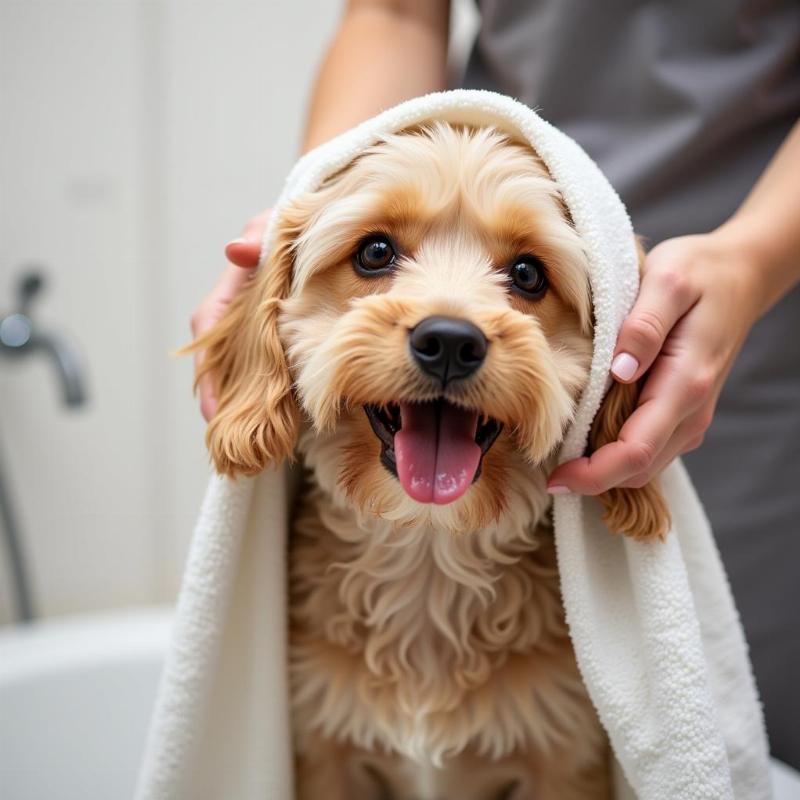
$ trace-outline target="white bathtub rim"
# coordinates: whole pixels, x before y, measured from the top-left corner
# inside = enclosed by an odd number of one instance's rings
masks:
[[[0,629],[0,687],[21,681],[27,682],[51,673],[61,674],[94,666],[140,659],[162,661],[169,640],[172,606],[156,606],[131,608],[38,621],[31,624]]]

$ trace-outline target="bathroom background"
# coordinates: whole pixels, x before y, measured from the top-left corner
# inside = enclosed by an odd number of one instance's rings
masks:
[[[203,439],[205,425],[191,391],[193,362],[172,354],[190,339],[190,313],[215,284],[223,267],[223,248],[250,217],[272,203],[297,155],[311,81],[345,0],[0,0],[0,796],[5,800],[107,800],[132,796],[182,570],[209,471]],[[452,0],[450,68],[455,78],[463,68],[478,21],[474,0]],[[7,534],[12,515],[29,579],[35,625],[22,625]],[[786,772],[784,797],[800,797],[800,776]]]
[[[223,266],[222,249],[250,216],[270,204],[296,156],[310,81],[343,4],[337,0],[225,0],[0,0],[0,320],[18,309],[18,283],[27,272],[41,273],[45,283],[29,306],[35,336],[63,335],[78,351],[87,402],[66,408],[53,358],[43,351],[15,358],[0,346],[0,470],[17,520],[38,616],[49,616],[171,601],[175,597],[192,527],[209,473],[203,441],[204,423],[191,393],[192,363],[171,353],[189,340],[190,312],[212,287]],[[471,0],[455,3],[454,70],[466,53],[474,16]],[[7,548],[0,544],[0,625],[15,619]]]

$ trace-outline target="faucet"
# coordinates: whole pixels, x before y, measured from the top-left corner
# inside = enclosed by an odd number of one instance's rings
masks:
[[[59,333],[37,331],[29,311],[32,299],[43,289],[44,279],[40,271],[30,270],[23,274],[17,286],[17,309],[0,319],[0,355],[17,358],[40,352],[50,357],[55,367],[64,404],[73,408],[86,403],[85,382],[77,349],[67,337]],[[18,523],[4,475],[2,455],[0,451],[0,526],[4,535],[11,573],[13,594],[19,622],[30,623],[35,617],[35,605]]]
[[[86,403],[86,390],[78,351],[69,339],[61,333],[37,331],[29,312],[31,301],[40,293],[44,286],[44,278],[39,271],[29,271],[20,278],[17,290],[17,309],[0,320],[0,353],[10,357],[20,357],[40,352],[50,357],[55,368],[61,391],[63,402],[70,407],[76,407]]]

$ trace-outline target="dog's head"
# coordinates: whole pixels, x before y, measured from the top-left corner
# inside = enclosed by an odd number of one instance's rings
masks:
[[[298,198],[280,213],[274,248],[263,270],[215,327],[194,344],[207,350],[204,365],[218,380],[219,408],[207,431],[210,453],[219,472],[252,474],[291,456],[298,444],[321,486],[360,509],[405,524],[427,519],[452,530],[474,529],[513,511],[519,518],[539,513],[531,497],[542,497],[543,469],[559,444],[587,378],[592,349],[592,309],[584,245],[570,221],[557,186],[532,150],[491,128],[470,129],[440,123],[387,136],[315,192]],[[625,498],[636,492],[645,513],[629,522],[629,533],[647,535],[654,519],[645,490],[622,490]],[[621,403],[611,397],[600,414],[605,434],[622,424]]]

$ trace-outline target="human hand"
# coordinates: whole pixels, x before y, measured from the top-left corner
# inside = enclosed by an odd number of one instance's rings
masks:
[[[738,232],[723,228],[710,234],[680,237],[662,242],[647,255],[638,300],[621,328],[612,365],[612,377],[622,383],[633,383],[648,371],[636,409],[621,428],[618,438],[585,457],[575,459],[557,468],[548,479],[548,492],[598,495],[613,487],[641,488],[678,456],[699,447],[710,424],[722,386],[752,325],[767,305],[756,253],[744,245]]]
[[[243,230],[242,237],[229,242],[224,250],[229,263],[225,268],[217,284],[191,315],[191,325],[192,335],[196,338],[215,324],[221,317],[226,308],[238,295],[246,284],[254,275],[259,262],[262,238],[271,210],[266,210],[248,221]],[[201,414],[208,421],[215,415],[217,404],[213,376],[206,374],[201,377],[198,383]],[[195,371],[197,372],[203,358],[203,351],[195,353]]]

